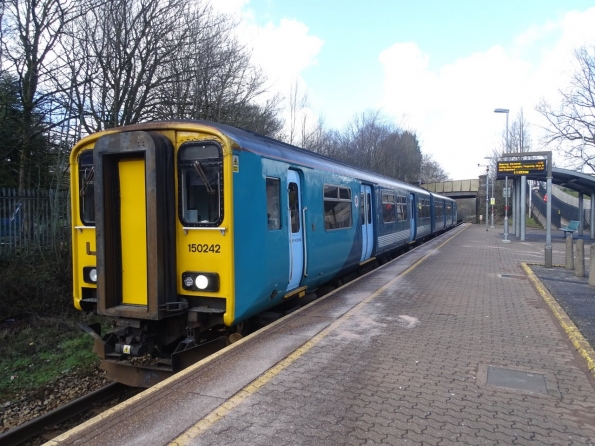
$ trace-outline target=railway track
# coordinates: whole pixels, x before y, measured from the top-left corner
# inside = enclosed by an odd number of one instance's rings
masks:
[[[39,417],[18,426],[0,435],[0,444],[4,446],[12,446],[21,444],[43,433],[47,427],[51,427],[64,422],[92,408],[94,404],[102,403],[119,395],[129,389],[129,387],[119,383],[113,383],[106,386],[51,411]]]

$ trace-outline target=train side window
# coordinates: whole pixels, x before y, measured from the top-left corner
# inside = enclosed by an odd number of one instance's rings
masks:
[[[430,204],[429,200],[425,199],[421,199],[419,200],[418,211],[418,218],[429,218],[430,216]]]
[[[383,221],[385,223],[390,223],[395,222],[395,198],[394,194],[382,194]]]
[[[324,221],[325,229],[328,230],[350,228],[352,225],[352,202],[351,189],[349,188],[332,185],[324,185],[324,213],[325,211]]]
[[[291,227],[292,233],[297,233],[300,231],[299,204],[299,190],[297,184],[293,182],[290,182],[288,187],[289,203],[291,222]]]
[[[362,191],[360,194],[360,202],[361,204],[359,208],[360,212],[360,216],[361,224],[364,225],[368,223],[370,223],[366,221],[365,207],[364,203],[365,195]]]
[[[181,147],[179,151],[179,161],[178,165],[179,175],[180,217],[184,224],[196,226],[217,226],[223,219],[222,154],[218,144],[206,142],[191,142]]]
[[[94,176],[93,153],[92,149],[86,151],[82,152],[78,159],[79,173],[79,197],[81,221],[86,225],[95,225],[94,185]]]
[[[397,196],[397,221],[403,221],[407,220],[407,204],[406,197],[401,196]]]
[[[367,224],[370,224],[372,221],[371,199],[371,194],[369,193],[366,194],[367,215]]]
[[[266,177],[266,184],[267,209],[268,229],[271,230],[281,229],[280,206],[280,178],[272,178]]]

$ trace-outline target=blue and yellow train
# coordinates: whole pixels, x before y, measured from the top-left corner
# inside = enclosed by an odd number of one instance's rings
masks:
[[[148,123],[117,128],[86,137],[75,146],[70,157],[72,195],[74,304],[79,310],[92,311],[113,321],[113,329],[102,337],[98,327],[85,327],[95,338],[95,351],[103,358],[102,365],[113,379],[136,385],[149,385],[240,336],[244,324],[262,312],[301,299],[326,283],[336,283],[371,264],[382,263],[410,245],[453,227],[457,221],[457,205],[453,200],[395,180],[364,171],[290,145],[257,134],[224,125],[198,121]],[[158,357],[153,363],[128,371],[135,357]]]

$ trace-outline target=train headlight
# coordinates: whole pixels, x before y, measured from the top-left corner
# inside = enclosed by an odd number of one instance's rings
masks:
[[[98,276],[96,267],[84,267],[83,270],[83,280],[87,283],[96,284]]]
[[[219,275],[216,273],[194,272],[184,272],[182,275],[182,285],[184,290],[201,291],[209,291],[214,292],[219,291]]]
[[[196,287],[200,289],[200,290],[204,290],[208,287],[209,283],[209,280],[205,275],[201,274],[197,276],[196,275],[195,283]]]

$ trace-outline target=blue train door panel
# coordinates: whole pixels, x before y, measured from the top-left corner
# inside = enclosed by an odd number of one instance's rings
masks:
[[[361,262],[370,258],[373,247],[373,232],[371,206],[371,186],[367,185],[361,185],[360,204],[360,213],[362,217],[362,253],[360,261]]]
[[[409,212],[410,218],[410,241],[414,240],[416,236],[416,223],[415,221],[417,213],[416,212],[415,197],[413,193],[410,193],[410,214]]]
[[[289,249],[290,263],[288,291],[297,288],[300,284],[303,273],[304,261],[304,251],[301,197],[301,186],[299,174],[296,171],[288,170],[287,178],[288,184],[288,205],[287,214],[289,233]]]

